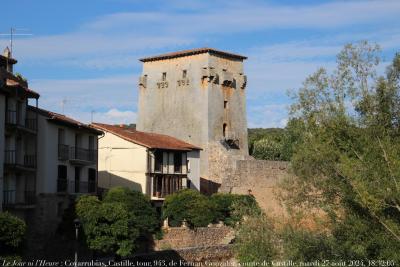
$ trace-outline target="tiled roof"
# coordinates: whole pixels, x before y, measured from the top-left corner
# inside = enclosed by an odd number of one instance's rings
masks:
[[[49,120],[56,122],[62,123],[72,127],[81,128],[88,130],[97,134],[102,134],[102,131],[99,130],[94,128],[89,125],[80,122],[76,120],[61,114],[38,108],[31,106],[27,107],[31,110],[36,111],[41,115],[49,118]]]
[[[31,89],[27,88],[27,82],[20,80],[17,77],[9,73],[9,75],[11,75],[13,76],[8,76],[11,78],[6,79],[6,83],[7,87],[21,88],[29,97],[38,98],[40,97],[40,94]]]
[[[195,150],[201,150],[201,148],[195,146],[173,137],[161,134],[142,132],[127,128],[105,124],[97,123],[91,123],[92,126],[101,130],[109,132],[119,137],[131,142],[144,146],[148,148],[153,148],[173,150],[182,150],[186,151]]]
[[[181,51],[168,53],[154,56],[147,57],[139,59],[139,60],[143,62],[154,61],[173,58],[186,56],[198,54],[207,53],[219,55],[225,57],[238,59],[242,60],[247,59],[247,57],[240,55],[215,49],[211,48],[198,48],[196,49],[185,50]]]

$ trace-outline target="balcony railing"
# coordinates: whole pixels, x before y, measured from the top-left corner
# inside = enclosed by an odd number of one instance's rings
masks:
[[[79,181],[81,182],[72,181],[69,181],[66,179],[57,179],[57,192],[70,193],[95,193],[96,191],[96,182],[92,181],[86,182]]]
[[[16,163],[16,151],[14,150],[5,150],[4,161],[5,164],[11,165],[15,165]]]
[[[14,190],[4,190],[3,193],[3,205],[6,206],[10,206],[19,204],[20,205],[32,205],[36,203],[36,196],[35,191],[22,191],[23,197],[18,195],[19,193]]]
[[[57,192],[67,192],[68,186],[68,180],[66,179],[59,179],[61,178],[57,179]]]
[[[70,150],[70,159],[73,160],[79,160],[91,162],[95,162],[97,159],[97,150],[91,149],[86,149],[78,147],[71,147]]]
[[[186,182],[186,177],[179,176],[173,175],[156,175],[154,176],[153,177],[153,197],[160,198],[164,198],[168,195],[172,194],[186,187],[185,180]]]
[[[21,120],[18,112],[14,110],[7,110],[6,113],[6,124],[8,124],[22,127],[36,132],[37,130],[37,119],[33,118],[26,118],[24,124]]]
[[[6,113],[6,123],[9,124],[14,124],[14,125],[18,124],[18,120],[17,111],[13,110],[7,110]]]
[[[18,159],[16,150],[5,150],[4,163],[7,165],[16,165],[28,168],[36,168],[36,155],[25,154],[23,158],[23,162],[21,162]]]
[[[69,147],[68,145],[60,144],[58,146],[58,159],[61,160],[68,160],[69,158]]]
[[[30,168],[35,168],[36,166],[36,156],[34,155],[30,155],[26,154],[25,156],[24,154],[24,166]]]
[[[3,193],[3,205],[6,206],[10,205],[15,203],[15,190],[4,190]]]
[[[37,131],[37,119],[31,118],[26,118],[25,122],[25,126],[26,128],[31,130],[33,131]]]

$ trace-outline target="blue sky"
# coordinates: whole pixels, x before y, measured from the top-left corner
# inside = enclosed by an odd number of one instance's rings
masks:
[[[39,106],[61,113],[61,102],[65,99],[65,114],[88,123],[94,110],[94,120],[109,123],[135,123],[137,108],[137,81],[141,70],[140,57],[178,50],[202,47],[212,47],[245,55],[249,57],[245,64],[245,71],[248,75],[247,102],[248,121],[249,127],[283,127],[287,120],[287,108],[291,101],[286,92],[299,88],[303,80],[320,66],[332,69],[335,64],[335,56],[346,43],[367,40],[381,44],[384,61],[381,71],[396,51],[400,51],[400,0],[356,1],[301,1],[289,0],[281,1],[241,0],[213,1],[163,0],[72,0],[64,1],[42,0],[14,0],[1,3],[3,12],[0,21],[0,33],[8,32],[10,27],[29,29],[33,36],[18,36],[14,43],[14,55],[19,61],[15,71],[22,73],[30,82],[30,87],[41,94]],[[0,49],[8,45],[8,37],[0,36]]]

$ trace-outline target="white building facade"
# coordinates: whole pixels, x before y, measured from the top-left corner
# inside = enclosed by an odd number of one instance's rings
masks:
[[[99,181],[98,186],[105,189],[108,189],[115,186],[125,186],[143,193],[149,196],[155,201],[161,201],[168,195],[185,188],[200,190],[200,148],[169,136],[158,134],[141,132],[123,127],[95,123],[91,125],[104,132],[104,136],[100,137],[99,142],[99,160],[98,158]]]

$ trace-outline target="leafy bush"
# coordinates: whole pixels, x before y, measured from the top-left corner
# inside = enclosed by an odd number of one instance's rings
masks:
[[[130,256],[137,248],[137,243],[138,239],[154,232],[157,226],[156,212],[152,207],[149,199],[139,192],[132,191],[126,188],[118,187],[109,190],[102,201],[93,196],[82,196],[78,201],[76,205],[76,212],[82,222],[87,244],[92,249],[104,252],[110,252],[115,253],[120,256]]]
[[[290,227],[292,226],[286,225],[281,233],[283,244],[283,249],[284,257],[291,260],[299,262],[310,262],[316,260],[333,260],[335,257],[334,240],[332,236],[329,236],[325,233],[320,233],[313,231],[305,229],[297,229]]]
[[[199,193],[198,191],[189,189],[185,189],[171,195],[167,196],[164,202],[163,209],[163,217],[169,219],[170,226],[180,226],[185,219],[191,227],[202,227],[206,226],[214,221],[216,217],[216,211],[214,206],[212,202],[205,196]]]
[[[8,248],[17,248],[23,241],[26,230],[26,225],[24,221],[13,215],[7,212],[0,212],[0,246],[1,250]]]
[[[142,235],[144,236],[150,233],[153,233],[159,225],[159,221],[157,218],[157,214],[155,209],[151,206],[151,202],[149,197],[145,195],[140,192],[131,190],[125,187],[114,187],[108,191],[104,198],[103,203],[119,203],[123,204],[130,213],[133,219],[132,222]]]
[[[215,207],[216,213],[215,221],[223,221],[225,225],[233,226],[242,219],[243,215],[249,215],[255,213],[260,213],[260,209],[254,197],[250,195],[227,194],[223,193],[216,193],[211,196],[211,201]]]
[[[264,214],[254,216],[248,217],[245,222],[239,225],[236,235],[234,249],[236,256],[240,263],[258,262],[262,262],[264,261],[269,262],[273,260],[277,254],[276,243],[276,239],[272,225]]]

